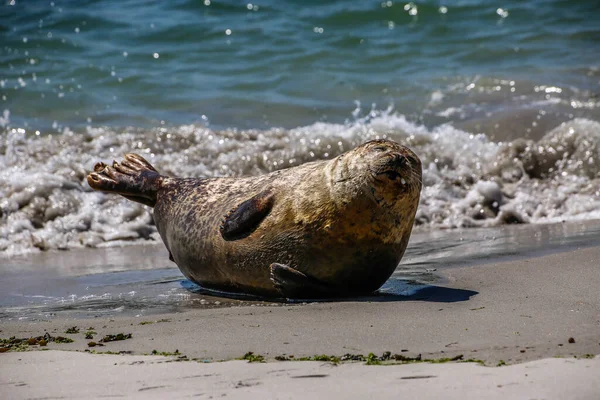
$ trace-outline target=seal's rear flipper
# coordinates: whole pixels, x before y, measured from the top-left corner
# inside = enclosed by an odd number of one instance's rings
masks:
[[[229,241],[241,239],[250,235],[260,224],[263,220],[270,212],[274,203],[274,196],[268,189],[243,202],[229,212],[225,217],[220,229],[221,234],[224,239]]]
[[[270,265],[270,279],[278,291],[286,298],[300,298],[331,297],[334,291],[332,288],[314,278],[308,276],[291,267],[282,264],[274,263]]]
[[[130,200],[135,201],[153,207],[156,202],[156,195],[162,178],[152,165],[142,157],[136,154],[126,154],[123,161],[120,164],[114,161],[112,167],[100,162],[94,166],[94,172],[90,173],[87,177],[88,184],[94,189],[106,192],[112,192],[120,194]]]

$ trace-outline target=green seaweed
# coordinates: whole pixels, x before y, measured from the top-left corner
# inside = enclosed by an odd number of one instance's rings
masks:
[[[463,355],[461,354],[454,357],[447,357],[435,359],[426,359],[425,362],[427,362],[437,364],[451,362],[462,361],[463,357]]]
[[[373,353],[369,353],[366,359],[366,365],[380,365],[382,362],[382,360]]]
[[[55,337],[54,338],[54,342],[57,343],[70,343],[74,342],[74,340],[70,338],[59,336]]]
[[[106,335],[99,341],[104,342],[120,341],[133,338],[131,333],[127,334],[121,333],[117,333],[119,334],[110,334]]]
[[[256,354],[252,353],[254,352],[249,351],[242,357],[238,359],[242,360],[246,360],[250,363],[257,362],[261,362],[259,363],[265,362],[265,360],[264,356]]]
[[[60,336],[54,337],[47,333],[42,336],[23,338],[18,338],[14,336],[6,339],[0,338],[0,352],[17,351],[27,351],[33,346],[47,346],[49,342],[62,343],[70,343],[75,340]]]
[[[138,324],[140,325],[148,325],[156,323],[160,323],[171,322],[171,320],[166,318],[161,319],[156,321],[143,321]]]
[[[341,361],[339,357],[330,355],[320,354],[321,355],[316,355],[297,358],[294,358],[294,356],[290,356],[290,357],[286,359],[282,359],[282,360],[287,361],[312,361],[331,362],[335,364],[339,363]],[[278,356],[281,358],[286,358],[283,356]]]
[[[476,359],[470,358],[471,359],[462,360],[458,362],[465,363],[476,363],[482,366],[486,366],[485,361],[484,361],[480,359]]]
[[[320,355],[316,355],[312,357],[312,360],[315,361],[331,362],[335,363],[339,363],[340,361],[339,357],[322,354]]]
[[[102,354],[115,355],[119,355],[128,354],[123,352],[106,351],[88,350],[86,348],[85,352],[87,352],[91,354]]]
[[[153,355],[170,356],[180,356],[181,354],[177,348],[174,352],[160,352],[156,350],[152,350],[151,354]],[[182,357],[186,357],[187,359],[187,355]]]
[[[292,356],[279,355],[274,358],[278,361],[325,361],[335,363],[356,361],[359,362],[364,362],[368,365],[393,365],[415,363],[430,363],[437,364],[451,362],[472,362],[486,365],[482,360],[470,359],[465,360],[462,354],[452,357],[446,357],[434,359],[429,359],[423,358],[420,354],[414,357],[405,356],[400,354],[396,354],[386,351],[380,357],[371,352],[366,356],[359,354],[353,354],[347,353],[340,357],[331,355],[319,355],[295,358]]]
[[[67,334],[75,334],[79,333],[80,329],[76,326],[74,326],[69,328],[64,332]]]

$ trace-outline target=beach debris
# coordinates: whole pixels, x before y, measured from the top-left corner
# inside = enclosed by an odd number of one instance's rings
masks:
[[[568,340],[568,343],[572,344],[575,343],[575,339],[572,337],[571,336]]]
[[[160,323],[171,322],[171,319],[164,318],[156,321],[143,321],[138,324],[140,325],[148,325],[156,323]]]
[[[364,356],[361,354],[351,354],[347,353],[340,357],[341,362],[342,361],[364,361]]]
[[[69,328],[64,332],[67,334],[75,334],[79,333],[80,329],[76,326],[74,326]]]
[[[317,355],[305,357],[298,357],[282,355],[276,356],[274,360],[281,361],[320,361],[331,362],[335,364],[342,362],[364,362],[369,365],[401,364],[423,362],[433,363],[456,362],[476,362],[484,365],[483,361],[472,359],[465,360],[462,354],[453,357],[449,357],[434,359],[424,359],[420,353],[414,357],[406,356],[399,354],[393,354],[389,351],[385,351],[380,357],[370,352],[366,357],[362,354],[353,354],[347,353],[340,357],[332,355]]]
[[[241,358],[239,359],[243,360],[247,360],[249,363],[258,362],[265,362],[265,360],[264,356],[256,354],[252,353],[254,352],[249,351]]]
[[[119,341],[133,338],[131,333],[126,334],[122,333],[117,333],[119,334],[109,334],[104,336],[100,341],[101,342],[106,342]]]
[[[151,354],[153,355],[170,356],[181,356],[181,354],[177,348],[174,352],[160,352],[156,350],[152,350]],[[181,357],[187,358],[187,356],[183,356]]]
[[[97,334],[97,332],[94,332],[96,331],[90,329],[86,332],[85,333],[85,339],[93,339],[93,335]]]
[[[7,339],[0,338],[0,353],[10,351],[26,351],[29,346],[47,346],[48,342],[63,343],[69,343],[74,342],[74,340],[66,337],[59,336],[53,337],[47,332],[42,336],[33,337],[25,338],[18,338],[14,336]]]
[[[74,342],[74,340],[70,338],[59,336],[55,337],[54,338],[54,342],[57,343],[69,343]]]

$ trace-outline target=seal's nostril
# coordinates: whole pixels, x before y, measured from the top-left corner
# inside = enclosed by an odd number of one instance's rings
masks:
[[[394,162],[397,166],[401,167],[405,165],[407,161],[406,157],[402,156],[404,155],[396,154],[394,157]]]

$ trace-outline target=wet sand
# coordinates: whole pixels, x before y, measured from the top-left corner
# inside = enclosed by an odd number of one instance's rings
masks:
[[[138,395],[188,395],[185,385],[169,381],[189,370],[190,375],[219,374],[219,379],[198,379],[195,389],[210,395],[221,393],[254,393],[258,398],[267,389],[273,396],[281,390],[291,397],[305,397],[306,389],[322,387],[326,394],[340,386],[355,398],[369,392],[352,391],[358,379],[362,388],[395,395],[408,388],[419,388],[419,393],[447,393],[452,396],[502,394],[512,398],[511,393],[539,398],[565,398],[557,388],[568,389],[569,398],[591,398],[592,394],[600,395],[597,377],[600,365],[594,356],[600,353],[600,247],[588,247],[543,256],[442,270],[445,283],[427,287],[408,297],[397,296],[361,301],[324,302],[284,306],[249,306],[196,310],[140,318],[123,316],[85,319],[56,318],[48,321],[4,321],[0,337],[31,337],[45,334],[68,336],[76,341],[66,344],[49,343],[47,348],[61,350],[131,352],[136,356],[105,356],[67,352],[0,353],[1,390],[12,398],[33,397],[43,384],[45,396],[78,396],[77,391],[86,397],[104,395],[102,382],[110,379],[99,365],[110,365],[118,376],[115,385],[124,394],[135,394],[143,385],[164,387],[157,391],[145,390]],[[408,357],[434,359],[458,357],[482,360],[488,368],[473,364],[418,364],[384,367],[375,374],[370,367],[354,364],[337,368],[322,364],[274,361],[277,356],[309,357],[321,354],[341,356],[347,353],[380,355],[386,351]],[[172,353],[176,350],[189,359],[208,360],[233,360],[251,351],[266,358],[268,366],[235,362],[204,364],[195,361],[163,364],[155,358],[138,358],[153,351]],[[89,348],[83,332],[90,327],[94,327],[96,341],[107,334],[132,333],[132,339],[107,343],[102,347]],[[293,373],[268,372],[298,368],[298,375],[327,375],[334,378],[319,380],[317,386],[289,376]],[[60,377],[80,374],[84,368],[87,379],[63,381]],[[79,334],[64,334],[66,329],[75,325],[81,328]],[[412,375],[432,375],[440,378],[400,379]],[[132,376],[129,371],[138,360],[146,360]],[[500,389],[512,382],[515,392]],[[524,375],[529,368],[537,373]],[[336,371],[333,376],[322,369]],[[163,371],[168,364],[169,375]]]

